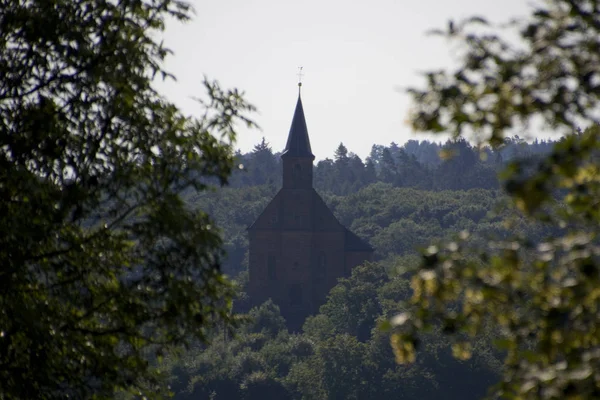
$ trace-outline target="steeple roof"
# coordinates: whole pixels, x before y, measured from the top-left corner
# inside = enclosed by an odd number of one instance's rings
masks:
[[[305,118],[300,94],[299,94],[287,142],[286,146],[282,154],[282,157],[309,157],[313,159],[315,158],[312,153]]]

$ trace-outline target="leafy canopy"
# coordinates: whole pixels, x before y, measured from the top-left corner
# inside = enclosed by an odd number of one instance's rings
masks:
[[[471,29],[474,23],[488,25],[478,17],[456,24],[451,23],[445,35],[463,50],[460,67],[452,72],[441,71],[427,74],[427,88],[411,90],[415,104],[411,118],[414,128],[421,131],[445,131],[457,136],[473,133],[481,140],[499,146],[511,129],[527,127],[531,121],[544,121],[545,127],[572,132],[557,144],[548,157],[534,164],[526,160],[512,162],[504,174],[505,188],[519,210],[529,217],[556,228],[556,234],[535,244],[525,236],[493,241],[482,247],[473,246],[465,232],[456,241],[428,248],[412,278],[412,310],[391,320],[395,328],[392,342],[398,361],[413,361],[420,333],[438,325],[455,340],[454,353],[459,358],[470,357],[469,339],[492,326],[498,336],[497,346],[506,352],[503,378],[493,394],[502,398],[533,399],[595,398],[600,396],[600,245],[600,176],[599,172],[600,135],[598,107],[600,92],[600,4],[593,0],[548,0],[536,8],[528,20],[513,23],[521,39],[517,44],[505,39],[491,26],[478,30]],[[578,131],[579,124],[589,127],[582,132]]]
[[[192,13],[189,4],[176,0],[50,0],[46,1],[0,0],[0,297],[0,398],[113,398],[116,391],[125,390],[153,397],[139,386],[152,387],[153,375],[148,363],[168,345],[185,343],[192,337],[204,340],[206,331],[219,319],[228,320],[231,287],[219,271],[222,240],[205,212],[186,209],[178,194],[183,191],[208,189],[209,184],[226,183],[233,166],[232,147],[237,122],[253,125],[244,115],[252,109],[236,90],[226,91],[213,82],[204,81],[208,94],[203,104],[203,118],[187,118],[153,89],[153,79],[170,76],[161,65],[169,51],[157,40],[167,18],[186,21]]]

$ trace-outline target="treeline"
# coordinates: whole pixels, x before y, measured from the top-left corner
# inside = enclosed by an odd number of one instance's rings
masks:
[[[373,145],[369,156],[364,160],[350,151],[341,142],[336,150],[333,159],[327,158],[317,163],[314,169],[314,187],[321,192],[329,192],[339,195],[345,195],[377,182],[388,183],[397,187],[406,187],[427,190],[465,190],[475,188],[495,189],[499,187],[497,174],[509,160],[525,157],[532,158],[548,153],[555,142],[549,141],[536,141],[529,143],[517,136],[508,139],[502,147],[497,149],[475,147],[464,140],[448,141],[444,144],[434,142],[410,140],[402,146],[392,143],[388,146]],[[277,187],[281,186],[281,174],[280,153],[275,153],[264,138],[251,152],[244,154],[238,152],[237,158],[243,169],[235,172],[230,180],[231,187],[253,186],[267,184]]]

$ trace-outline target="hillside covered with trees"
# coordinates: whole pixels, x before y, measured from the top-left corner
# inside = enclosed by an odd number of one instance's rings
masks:
[[[552,148],[553,142],[527,143],[516,138],[500,151],[479,150],[462,141],[444,144],[411,141],[402,146],[375,146],[365,162],[340,145],[334,157],[317,163],[314,172],[315,186],[340,222],[366,240],[376,249],[375,260],[355,269],[350,277],[341,279],[318,314],[308,318],[300,332],[289,332],[277,306],[270,302],[248,310],[244,286],[247,282],[248,246],[246,229],[280,188],[280,159],[264,140],[249,154],[237,154],[237,161],[244,166],[233,173],[231,187],[186,197],[189,205],[206,211],[222,231],[228,255],[224,265],[225,272],[234,277],[240,292],[232,310],[238,314],[240,327],[233,331],[224,329],[213,336],[211,346],[199,344],[184,352],[169,354],[159,365],[176,399],[260,399],[264,398],[317,399],[423,398],[476,399],[483,397],[490,386],[498,380],[502,363],[501,355],[493,348],[494,331],[478,337],[471,360],[461,361],[452,357],[451,343],[438,329],[429,333],[422,343],[424,355],[415,363],[407,366],[395,364],[386,321],[403,310],[412,293],[410,277],[404,272],[420,263],[420,248],[467,232],[482,243],[517,233],[538,242],[553,234],[551,227],[524,219],[506,200],[496,173],[516,158],[534,161]],[[452,152],[446,160],[438,155],[445,150]]]

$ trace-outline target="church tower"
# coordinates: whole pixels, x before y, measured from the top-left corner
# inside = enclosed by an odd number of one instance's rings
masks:
[[[299,330],[308,315],[315,314],[324,302],[329,291],[340,277],[348,276],[353,267],[371,259],[373,249],[358,237],[340,224],[313,187],[313,162],[315,158],[312,152],[301,97],[299,93],[286,146],[281,156],[283,167],[283,183],[281,189],[249,228],[249,282],[248,291],[252,304],[258,305],[270,298],[278,305],[291,330]]]
[[[299,94],[286,146],[281,156],[283,164],[283,189],[295,189],[308,190],[312,189],[313,169],[313,162],[315,157],[312,153],[301,99],[300,92]]]

